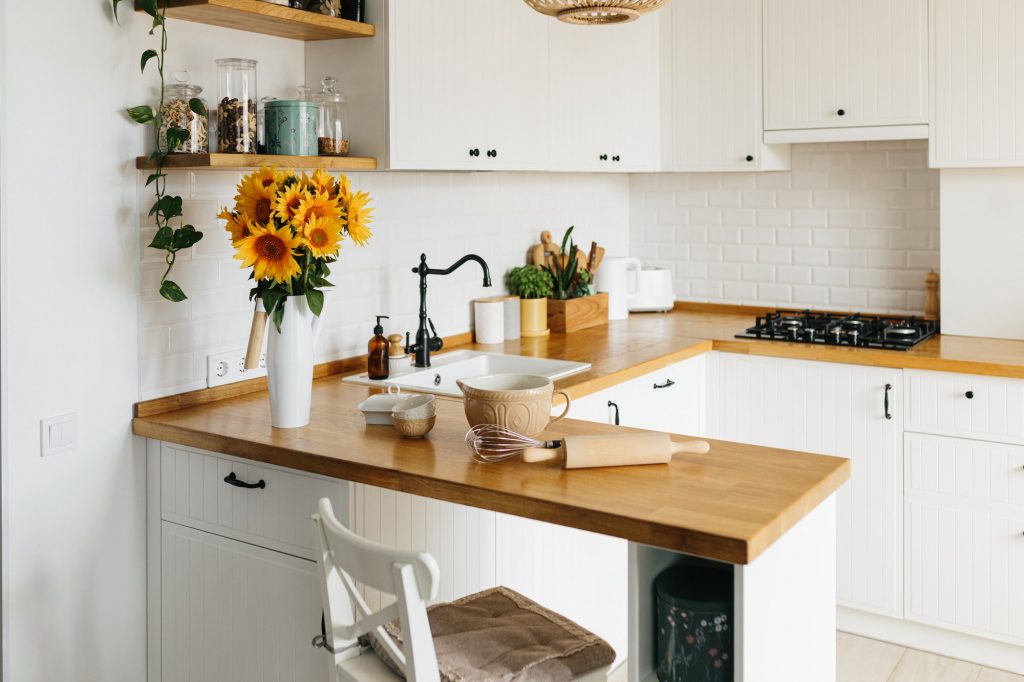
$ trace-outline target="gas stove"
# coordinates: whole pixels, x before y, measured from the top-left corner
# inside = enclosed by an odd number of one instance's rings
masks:
[[[756,318],[756,324],[735,338],[757,339],[896,350],[906,350],[939,332],[936,321],[913,317],[900,317],[806,311],[778,310]]]

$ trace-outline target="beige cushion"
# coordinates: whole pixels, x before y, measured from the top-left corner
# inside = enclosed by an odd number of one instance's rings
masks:
[[[441,678],[447,682],[513,682],[570,680],[614,662],[615,652],[604,640],[560,615],[505,587],[495,587],[455,601],[429,607],[428,614]],[[401,648],[402,638],[399,622],[391,621],[383,627]],[[375,653],[397,672],[398,668],[375,639],[370,637]]]

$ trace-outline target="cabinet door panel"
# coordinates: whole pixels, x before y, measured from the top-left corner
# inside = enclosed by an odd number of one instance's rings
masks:
[[[841,604],[894,616],[902,616],[903,553],[902,498],[902,457],[901,374],[899,370],[755,357],[721,353],[715,355],[710,383],[714,414],[711,420],[711,437],[850,458],[852,478],[838,491],[838,595]],[[889,385],[890,420],[884,417],[885,386]]]
[[[1024,562],[1024,516],[993,513],[958,505],[954,499],[925,500],[912,497],[907,504],[908,561],[908,584],[907,615],[908,619],[951,628],[1020,645],[1024,643],[1024,584],[1019,577]]]
[[[311,638],[320,631],[321,597],[315,563],[167,522],[161,522],[161,678],[163,682],[214,680],[221,682],[250,682],[254,680],[295,680],[327,682],[330,678],[330,656],[310,645]]]
[[[761,0],[675,0],[667,8],[666,21],[671,23],[669,43],[666,111],[670,113],[664,128],[670,145],[667,170],[730,169],[757,170],[761,135]]]
[[[658,68],[659,13],[627,25],[582,27],[555,22],[550,23],[550,76],[551,166],[552,170],[614,172],[655,169],[657,156]]]
[[[1024,444],[1024,380],[951,373],[920,371],[907,371],[906,375],[907,383],[907,430],[916,432],[965,437],[1009,443]]]
[[[765,130],[776,130],[916,124],[927,123],[927,0],[866,0],[862,2],[843,0],[765,0]]]

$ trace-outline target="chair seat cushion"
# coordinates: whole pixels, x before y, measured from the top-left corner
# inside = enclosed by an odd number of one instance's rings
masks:
[[[452,602],[434,605],[427,610],[441,678],[447,682],[513,682],[570,680],[612,663],[616,653],[606,641],[562,616],[505,587],[495,587]],[[391,621],[384,626],[386,632],[401,648],[402,636],[398,621]],[[398,673],[398,668],[375,639],[370,640],[376,653]]]

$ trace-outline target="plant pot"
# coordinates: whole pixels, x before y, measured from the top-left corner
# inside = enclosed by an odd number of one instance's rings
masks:
[[[280,332],[270,321],[267,354],[267,366],[272,426],[276,428],[295,428],[307,425],[310,419],[311,396],[315,345],[320,327],[320,318],[312,313],[304,296],[289,296],[284,301],[284,314]]]
[[[520,335],[525,338],[546,336],[550,334],[548,326],[548,299],[544,298],[532,299],[520,298]]]
[[[569,300],[548,299],[548,324],[551,330],[556,333],[569,333],[578,330],[608,324],[608,293],[600,293],[593,295]]]

